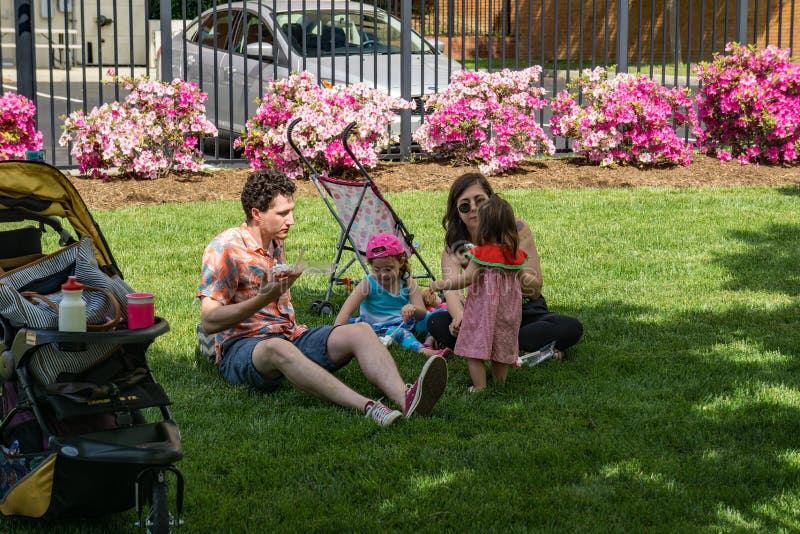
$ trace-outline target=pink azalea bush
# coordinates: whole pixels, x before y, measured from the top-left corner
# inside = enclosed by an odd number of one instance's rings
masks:
[[[712,62],[694,67],[702,86],[696,94],[698,116],[704,127],[694,129],[699,149],[724,161],[736,158],[742,164],[763,162],[778,163],[791,163],[797,161],[800,148],[800,64],[790,62],[790,50],[770,46],[758,52],[756,47],[727,43],[725,55],[716,54]]]
[[[341,133],[352,122],[357,122],[349,139],[350,148],[365,168],[375,167],[379,152],[397,139],[386,129],[396,116],[395,110],[412,109],[413,103],[391,97],[379,90],[360,84],[348,86],[321,87],[310,72],[301,72],[284,79],[271,80],[268,84],[264,96],[254,116],[247,121],[245,133],[233,143],[236,148],[244,147],[244,154],[253,169],[271,168],[280,170],[292,178],[302,176],[305,170],[299,157],[287,142],[287,127],[295,119],[301,119],[293,131],[293,139],[303,154],[321,174],[338,175],[357,166],[343,148]]]
[[[424,97],[427,114],[423,124],[412,136],[424,151],[435,156],[450,159],[457,163],[478,163],[481,172],[491,175],[501,173],[516,166],[526,158],[538,154],[554,155],[555,145],[538,124],[536,112],[547,104],[543,97],[545,89],[537,85],[541,72],[540,65],[518,71],[506,69],[496,72],[459,71],[453,74],[449,84],[443,92]]]
[[[601,166],[620,164],[651,165],[669,162],[686,166],[691,162],[692,146],[677,135],[675,129],[684,126],[694,126],[697,120],[688,88],[677,87],[670,89],[659,85],[644,75],[618,74],[610,79],[608,70],[598,67],[592,70],[586,68],[577,79],[555,97],[552,107],[551,132],[572,139],[574,152]],[[578,91],[582,95],[583,103],[578,102]]]
[[[151,80],[145,75],[134,78],[117,74],[111,69],[106,83],[117,82],[130,93],[121,101],[96,107],[87,115],[80,111],[73,112],[65,121],[59,142],[62,147],[72,142],[71,154],[76,158],[81,173],[104,178],[108,169],[115,167],[124,175],[139,179],[154,179],[172,170],[201,170],[203,157],[198,147],[199,138],[217,136],[217,129],[205,116],[204,102],[208,96],[194,84],[177,79],[170,83]]]
[[[17,159],[25,159],[25,150],[40,150],[43,146],[43,137],[41,132],[36,129],[35,122],[36,108],[32,101],[25,97],[14,93],[7,93],[0,97],[0,160]]]

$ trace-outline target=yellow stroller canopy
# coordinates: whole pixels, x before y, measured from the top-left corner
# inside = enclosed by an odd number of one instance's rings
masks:
[[[58,169],[42,162],[26,161],[0,161],[0,221],[5,211],[33,217],[53,217],[67,219],[80,238],[87,236],[92,238],[98,263],[103,270],[112,275],[120,273],[105,239],[80,195],[68,178]]]

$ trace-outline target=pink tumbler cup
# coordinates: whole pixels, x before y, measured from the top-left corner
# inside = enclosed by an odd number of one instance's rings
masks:
[[[150,293],[132,293],[127,295],[128,303],[127,301],[128,329],[139,329],[151,327],[154,323],[154,295]]]

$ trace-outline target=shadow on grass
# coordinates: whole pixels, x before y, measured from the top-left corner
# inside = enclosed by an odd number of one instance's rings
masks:
[[[580,394],[566,402],[575,433],[597,434],[582,445],[596,441],[582,481],[560,489],[562,507],[587,506],[586,494],[595,491],[612,501],[616,500],[653,498],[659,501],[659,509],[641,517],[627,517],[626,508],[616,508],[601,498],[587,500],[614,524],[644,527],[675,523],[676,516],[688,526],[735,529],[747,524],[758,530],[796,530],[799,518],[784,500],[800,482],[800,471],[793,459],[797,446],[796,420],[800,419],[800,307],[794,301],[773,303],[760,301],[736,304],[719,311],[694,310],[671,314],[666,310],[635,306],[622,302],[608,302],[578,310],[560,310],[580,317],[586,328],[585,338],[554,376]],[[797,266],[800,262],[800,229],[797,225],[776,224],[759,231],[730,233],[730,237],[747,245],[746,251],[719,256],[714,260],[728,269],[732,279],[722,289],[740,291],[778,292],[794,299],[798,294]]]
[[[729,233],[729,238],[745,243],[749,248],[745,252],[719,257],[716,261],[727,268],[734,280],[727,288],[735,290],[744,289],[767,291],[778,291],[790,296],[797,296],[800,292],[800,238],[800,225],[782,224],[773,224],[763,231],[738,231]]]
[[[800,484],[800,470],[791,459],[797,447],[796,423],[800,415],[797,399],[800,388],[799,308],[793,304],[768,310],[755,310],[743,304],[717,314],[700,311],[677,314],[665,320],[650,321],[657,310],[635,307],[622,302],[610,302],[594,307],[563,312],[580,314],[588,334],[565,362],[533,371],[541,375],[549,372],[552,386],[542,379],[529,384],[548,391],[537,404],[544,404],[561,414],[552,418],[575,441],[563,443],[566,455],[588,458],[571,472],[547,474],[571,480],[555,490],[561,510],[588,506],[612,524],[642,527],[680,524],[728,529],[737,526],[720,513],[720,506],[730,508],[746,525],[755,522],[756,529],[796,528],[794,513],[775,511],[785,493]],[[643,516],[629,517],[631,502],[657,500],[660,505]],[[627,506],[615,507],[613,502],[628,502]],[[519,408],[519,417],[531,411]]]
[[[777,189],[780,193],[789,196],[800,196],[800,186],[797,185],[793,186],[786,186],[778,188]]]

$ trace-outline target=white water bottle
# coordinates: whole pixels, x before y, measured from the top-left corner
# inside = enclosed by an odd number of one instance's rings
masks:
[[[86,332],[86,304],[83,298],[83,285],[76,280],[74,276],[69,276],[68,281],[61,286],[62,292],[62,299],[59,305],[59,330],[67,332]]]

